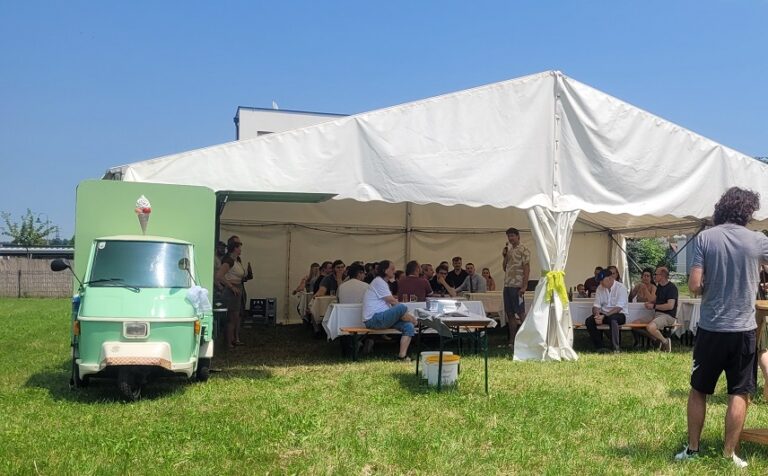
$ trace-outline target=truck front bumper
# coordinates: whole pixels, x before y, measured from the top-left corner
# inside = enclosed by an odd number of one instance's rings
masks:
[[[193,357],[188,362],[174,363],[171,358],[171,348],[167,342],[103,342],[99,359],[97,364],[83,363],[80,358],[76,360],[81,377],[99,372],[110,366],[146,366],[159,367],[175,373],[181,373],[189,377],[193,375],[196,361]]]

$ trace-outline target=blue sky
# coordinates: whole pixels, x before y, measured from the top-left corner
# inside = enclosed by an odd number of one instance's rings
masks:
[[[19,216],[29,207],[60,226],[62,237],[70,238],[74,229],[75,186],[83,179],[99,178],[108,167],[233,140],[236,106],[270,107],[273,100],[283,109],[356,113],[551,69],[562,70],[565,74],[747,154],[768,156],[768,36],[768,1],[532,1],[528,2],[444,1],[350,1],[24,2],[0,0],[0,210]]]

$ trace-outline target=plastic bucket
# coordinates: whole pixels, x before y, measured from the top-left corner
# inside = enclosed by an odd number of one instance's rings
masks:
[[[444,351],[443,356],[441,382],[442,386],[455,384],[458,376],[458,368],[460,361],[460,356],[456,355],[447,355]],[[439,355],[432,355],[425,358],[428,384],[435,387],[438,383]]]
[[[428,378],[427,374],[426,361],[427,356],[438,356],[440,352],[438,351],[422,351],[420,354],[420,371],[422,380]],[[453,351],[443,351],[443,356],[449,355],[453,355]]]

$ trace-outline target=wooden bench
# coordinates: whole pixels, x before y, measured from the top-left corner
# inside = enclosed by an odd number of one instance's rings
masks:
[[[649,323],[629,323],[620,326],[618,330],[622,331],[645,330]],[[666,326],[660,330],[663,336],[670,337],[675,328],[683,327],[683,325],[678,323],[671,326]],[[605,324],[600,324],[596,328],[601,331],[609,331],[610,329],[609,325]],[[586,330],[587,328],[585,324],[574,324],[572,329],[577,330],[581,329]]]
[[[392,328],[382,329],[370,329],[366,327],[341,327],[340,330],[343,334],[351,335],[353,340],[352,346],[353,348],[352,353],[353,361],[358,361],[358,348],[361,336],[370,335],[401,335],[401,331]]]

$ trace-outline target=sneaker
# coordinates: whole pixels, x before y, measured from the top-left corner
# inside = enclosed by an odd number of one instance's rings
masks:
[[[663,344],[663,351],[667,352],[667,353],[671,352],[672,348],[672,344],[671,337],[669,338],[667,338],[665,342]]]
[[[735,466],[740,469],[746,468],[748,465],[747,461],[744,460],[739,457],[734,453],[731,457],[731,459]]]
[[[398,356],[396,358],[397,361],[406,363],[410,363],[411,361],[410,357],[406,355],[407,356],[402,357]]]
[[[700,455],[698,450],[690,450],[686,444],[682,451],[675,455],[675,460],[679,461],[683,461],[696,458]]]

